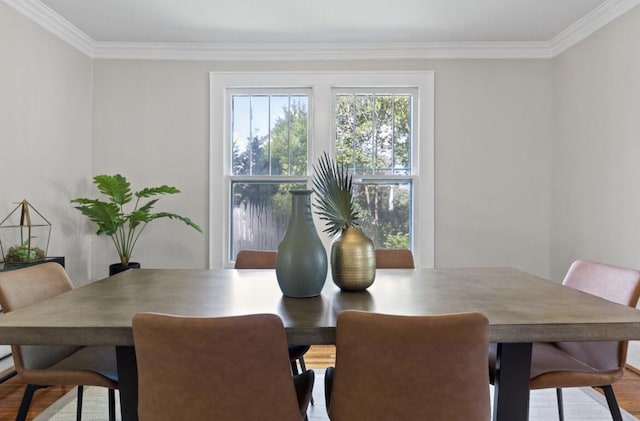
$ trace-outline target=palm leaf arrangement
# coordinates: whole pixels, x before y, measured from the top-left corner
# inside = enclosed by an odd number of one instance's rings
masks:
[[[352,185],[352,175],[349,175],[343,164],[337,162],[330,158],[326,152],[319,160],[317,165],[313,165],[314,172],[313,183],[313,190],[316,195],[314,205],[321,220],[325,221],[328,225],[322,232],[327,232],[330,236],[334,236],[340,233],[346,228],[359,226],[360,215],[356,210],[353,202]]]
[[[129,262],[135,245],[144,229],[151,221],[162,218],[178,219],[202,234],[202,228],[188,218],[173,213],[163,212],[152,213],[152,209],[160,198],[151,199],[145,203],[141,203],[142,200],[158,195],[181,193],[176,187],[164,185],[157,187],[145,188],[136,192],[132,192],[129,181],[123,176],[117,173],[116,175],[99,175],[94,177],[93,181],[100,193],[108,197],[109,201],[103,201],[98,199],[80,198],[73,199],[71,202],[79,205],[74,207],[98,225],[97,235],[107,235],[112,239],[122,264],[126,266]],[[125,212],[125,205],[132,202],[134,195],[136,198],[133,210]]]

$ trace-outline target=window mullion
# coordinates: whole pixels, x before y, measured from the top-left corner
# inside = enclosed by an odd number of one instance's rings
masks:
[[[288,113],[286,114],[287,122],[287,150],[288,162],[287,175],[291,175],[292,158],[291,149],[291,128],[292,118],[291,99],[291,95],[288,95],[288,106],[287,104]]]
[[[253,150],[253,95],[250,95],[249,98],[249,152],[249,175],[253,175],[253,167],[254,163]]]
[[[272,132],[271,128],[272,118],[272,106],[271,95],[269,95],[268,108],[268,137],[268,174],[272,176]]]
[[[357,97],[355,93],[353,97],[351,109],[351,118],[350,118],[353,142],[352,143],[352,150],[351,165],[355,172],[356,166],[356,146],[357,134],[356,130],[357,104]]]
[[[395,167],[395,157],[396,135],[396,95],[392,93],[391,99],[392,97],[392,111],[391,115],[392,123],[391,148],[391,171],[394,176],[396,174]]]
[[[377,108],[376,110],[377,95],[373,93],[372,98],[372,114],[371,118],[372,124],[372,130],[371,134],[372,138],[371,140],[372,144],[371,161],[372,165],[371,166],[371,173],[374,174],[377,172],[376,160],[378,127],[377,120]]]

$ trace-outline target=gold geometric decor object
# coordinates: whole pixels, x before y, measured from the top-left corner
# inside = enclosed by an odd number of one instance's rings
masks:
[[[17,203],[16,208],[0,222],[0,250],[2,254],[2,260],[6,265],[32,262],[45,259],[47,254],[51,231],[51,223],[36,209],[26,200]]]

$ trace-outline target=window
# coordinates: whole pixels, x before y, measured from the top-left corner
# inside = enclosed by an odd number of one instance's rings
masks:
[[[231,145],[231,167],[230,182],[231,190],[230,257],[233,261],[238,251],[243,249],[260,250],[276,250],[286,230],[290,211],[290,189],[306,188],[308,168],[308,126],[309,92],[282,88],[273,90],[237,89],[227,91],[227,103],[230,107],[230,127],[228,140]]]
[[[364,231],[373,241],[376,248],[412,248],[412,214],[413,204],[412,183],[413,170],[411,158],[414,142],[413,138],[414,104],[417,94],[417,89],[404,88],[392,89],[387,87],[382,90],[370,86],[351,89],[333,89],[333,123],[335,127],[334,147],[336,160],[348,167],[356,180],[354,187],[354,199],[362,220],[361,224]]]
[[[419,266],[433,267],[433,74],[429,72],[361,73],[215,73],[211,73],[211,158],[210,267],[230,267],[239,249],[275,250],[286,230],[291,205],[289,189],[310,188],[314,165],[325,150],[347,167],[354,177],[354,198],[362,219],[363,229],[378,248],[411,248]],[[330,239],[321,234],[329,251]],[[419,224],[414,223],[414,215],[421,215]],[[324,227],[316,220],[318,231]]]

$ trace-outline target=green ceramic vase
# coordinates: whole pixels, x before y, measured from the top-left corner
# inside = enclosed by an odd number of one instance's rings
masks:
[[[291,190],[292,200],[292,211],[286,232],[278,248],[276,264],[276,274],[279,287],[285,296],[297,298],[316,296],[320,294],[325,282],[328,268],[327,254],[313,222],[310,197],[312,190]]]

